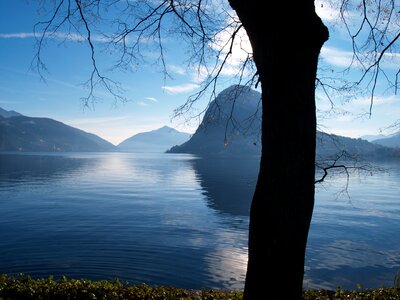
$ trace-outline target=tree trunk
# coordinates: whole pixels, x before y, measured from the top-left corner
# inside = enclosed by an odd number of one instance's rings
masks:
[[[259,176],[250,212],[249,247],[249,256],[244,295],[244,299],[301,299],[303,283],[305,250],[314,202],[316,123],[315,98],[315,84],[318,58],[321,47],[328,38],[328,31],[316,14],[313,0],[293,1],[275,1],[266,3],[255,0],[229,0],[231,6],[237,13],[252,43],[254,59],[257,67],[262,89],[263,116],[262,125],[262,153]]]

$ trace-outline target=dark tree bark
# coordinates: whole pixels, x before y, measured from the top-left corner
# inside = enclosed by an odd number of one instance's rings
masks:
[[[256,0],[229,0],[230,4],[237,13],[250,39],[262,89],[262,155],[259,175],[250,213],[249,246],[249,257],[244,299],[260,299],[265,296],[269,299],[301,299],[303,281],[305,250],[314,203],[315,159],[316,127],[315,86],[318,58],[321,47],[328,38],[328,31],[315,12],[314,0],[294,1],[274,1],[267,4]]]

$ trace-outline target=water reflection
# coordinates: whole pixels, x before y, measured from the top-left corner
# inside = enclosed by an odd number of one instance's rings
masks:
[[[193,160],[191,162],[195,170],[205,194],[207,197],[207,205],[211,208],[217,211],[235,216],[248,216],[258,174],[259,166],[259,160],[254,158],[240,159],[205,158]]]
[[[136,283],[179,286],[189,288],[228,288],[239,289],[243,287],[247,257],[248,214],[258,172],[258,160],[241,160],[205,159],[188,155],[116,153],[86,154],[57,155],[0,155],[0,258],[0,273],[23,272],[34,276],[63,275],[96,279],[112,279],[116,277]],[[334,288],[339,285],[345,288],[354,288],[357,283],[369,288],[392,284],[395,275],[400,268],[400,199],[400,165],[391,165],[392,171],[375,176],[351,177],[348,191],[351,198],[336,198],[336,191],[342,187],[347,178],[333,178],[330,183],[316,192],[316,204],[309,237],[306,261],[305,288]]]
[[[308,243],[304,287],[309,288],[323,288],[334,289],[338,286],[352,290],[359,284],[364,287],[377,288],[383,286],[391,286],[396,275],[400,270],[400,240],[397,235],[400,230],[400,164],[391,162],[380,166],[388,171],[374,173],[350,174],[350,179],[343,175],[329,178],[325,184],[316,189],[316,203]],[[240,232],[244,232],[258,170],[258,160],[247,161],[199,159],[191,162],[200,181],[209,207],[223,215],[230,215],[229,224],[230,228],[240,228]],[[230,253],[216,249],[225,260],[220,262],[209,259],[211,267],[229,262],[231,271],[236,268],[236,274],[245,274],[247,248],[242,243],[243,248],[237,253],[238,248],[226,248]],[[233,275],[230,284],[236,280],[240,281],[244,279]],[[238,217],[242,218],[243,222],[239,224]],[[211,274],[220,274],[214,269]],[[347,186],[347,190],[344,194],[342,189]]]
[[[400,269],[400,242],[398,235],[400,228],[400,171],[399,164],[384,164],[388,172],[373,173],[367,176],[352,174],[348,187],[348,193],[337,198],[337,190],[341,189],[346,178],[340,177],[331,179],[331,184],[324,189],[319,189],[316,194],[316,204],[310,231],[306,259],[305,288],[324,288],[335,289],[337,285],[347,289],[354,289],[358,283],[363,287],[374,288],[392,285],[396,274]]]
[[[247,230],[237,231],[230,231],[216,232],[215,235],[219,242],[211,256],[211,253],[205,256],[205,260],[210,274],[213,281],[218,282],[218,285],[228,289],[241,290],[244,288],[245,277],[246,273],[248,256],[247,255]],[[219,288],[216,285],[215,288]]]
[[[195,157],[183,155],[155,155],[118,153],[76,154],[57,156],[47,155],[43,157],[36,155],[0,156],[1,161],[8,162],[0,165],[0,214],[5,217],[0,218],[0,258],[0,272],[12,274],[21,272],[39,277],[53,276],[82,277],[93,279],[112,279],[116,277],[136,283],[179,286],[189,288],[242,288],[245,264],[247,224],[241,220],[233,227],[229,225],[238,221],[227,215],[221,216],[206,205],[207,201],[193,165]],[[25,188],[34,181],[42,183],[35,189]]]
[[[206,254],[205,258],[211,278],[225,288],[236,289],[243,289],[247,265],[247,250],[248,220],[249,212],[258,174],[259,166],[259,160],[255,158],[240,159],[206,158],[200,158],[189,161],[192,165],[201,186],[208,207],[219,214],[218,218],[219,228],[228,228],[226,229],[213,232],[218,242],[215,246],[213,253]]]
[[[65,177],[65,174],[74,173],[88,167],[91,162],[82,158],[50,155],[35,155],[13,154],[0,154],[0,184],[10,183],[18,181],[37,182],[41,182],[45,180],[53,180]]]

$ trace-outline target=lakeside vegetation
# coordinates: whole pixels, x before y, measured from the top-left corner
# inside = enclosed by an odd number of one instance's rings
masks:
[[[58,281],[51,277],[44,279],[32,279],[31,277],[22,275],[15,277],[4,275],[0,275],[0,300],[29,299],[55,299],[59,300],[82,299],[111,299],[116,300],[123,299],[146,300],[189,300],[193,299],[200,300],[241,300],[244,292],[238,291],[210,290],[189,290],[172,287],[152,287],[145,285],[131,285],[127,283],[122,283],[117,278],[114,282],[104,281],[94,281],[83,279],[68,279],[62,276]],[[306,290],[303,294],[303,299],[308,300],[317,300],[330,299],[334,300],[347,299],[374,299],[378,300],[382,299],[389,300],[400,300],[400,288],[378,288],[380,289],[369,290],[357,289],[359,290],[349,291],[338,289],[334,291],[330,290]],[[259,299],[268,299],[268,289],[264,295]],[[282,290],[282,295],[286,292]]]

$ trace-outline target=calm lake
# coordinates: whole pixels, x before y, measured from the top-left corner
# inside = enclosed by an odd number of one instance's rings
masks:
[[[170,154],[120,153],[78,153],[60,154],[37,154],[0,154],[0,273],[12,274],[23,273],[36,277],[59,276],[64,275],[68,278],[113,279],[117,277],[134,284],[171,285],[187,288],[218,288],[243,289],[247,258],[247,235],[249,206],[256,181],[258,162],[254,160],[211,160],[188,155]],[[308,244],[304,287],[309,288],[335,288],[339,285],[344,288],[391,286],[400,266],[400,164],[384,164],[388,171],[372,175],[351,175],[347,194],[340,194],[346,184],[346,178],[337,176],[317,187],[315,210]]]

